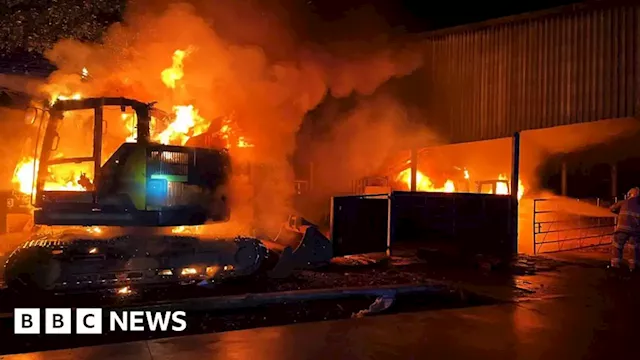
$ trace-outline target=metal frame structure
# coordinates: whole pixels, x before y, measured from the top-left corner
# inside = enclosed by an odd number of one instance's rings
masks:
[[[602,217],[595,217],[579,215],[572,215],[564,213],[554,206],[549,210],[541,210],[539,205],[543,203],[551,203],[553,199],[534,199],[533,204],[533,246],[534,254],[562,252],[567,251],[590,248],[607,245],[611,244],[611,238],[615,226],[616,218]],[[599,198],[595,200],[595,204],[599,206],[605,203]],[[540,215],[546,215],[547,219],[541,220]],[[551,244],[555,245],[555,249],[550,249]],[[577,199],[575,201],[586,201]]]

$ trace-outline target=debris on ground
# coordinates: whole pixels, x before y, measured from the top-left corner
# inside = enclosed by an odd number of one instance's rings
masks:
[[[332,259],[331,263],[335,265],[346,266],[363,266],[381,264],[386,264],[390,259],[384,254],[362,254],[360,255],[351,255]]]
[[[368,309],[365,309],[353,314],[351,318],[361,318],[368,315],[380,313],[390,308],[393,304],[395,300],[395,294],[388,294],[377,298],[369,307]]]

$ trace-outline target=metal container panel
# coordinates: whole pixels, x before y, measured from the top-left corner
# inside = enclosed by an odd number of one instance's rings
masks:
[[[517,131],[609,119],[638,116],[640,88],[640,5],[630,6],[572,6],[556,11],[550,11],[431,33],[427,45],[424,74],[427,88],[424,105],[430,117],[425,122],[455,142],[466,142],[508,137]]]
[[[341,196],[332,198],[331,217],[331,236],[334,256],[340,256],[369,253],[387,252],[388,248],[387,239],[388,217],[388,196]]]
[[[424,247],[455,254],[509,256],[514,253],[510,238],[511,200],[509,196],[485,194],[459,193],[410,192],[393,192],[391,196],[391,247],[400,243],[416,243]]]

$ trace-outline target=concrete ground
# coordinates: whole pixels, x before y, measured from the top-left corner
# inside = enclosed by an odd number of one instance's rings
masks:
[[[24,359],[188,359],[197,358],[244,359],[406,359],[463,359],[569,359],[638,358],[638,325],[640,318],[640,278],[624,272],[612,274],[605,270],[602,261],[574,259],[565,255],[566,263],[557,270],[528,275],[513,276],[508,283],[466,283],[462,279],[460,284],[472,291],[486,294],[503,301],[495,305],[384,315],[354,319],[318,322],[144,341],[0,357],[7,360]],[[525,294],[514,296],[514,288]]]

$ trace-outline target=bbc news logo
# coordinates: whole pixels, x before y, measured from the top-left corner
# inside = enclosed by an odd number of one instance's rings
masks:
[[[185,330],[187,326],[185,318],[187,314],[183,311],[168,311],[164,312],[144,311],[116,311],[110,310],[106,312],[107,316],[103,316],[103,308],[79,308],[74,311],[69,308],[47,308],[43,311],[39,308],[15,308],[14,313],[14,334],[41,334],[44,325],[44,334],[103,334],[107,328],[109,332],[122,331],[131,331],[135,332],[148,331],[171,331],[180,332]]]

